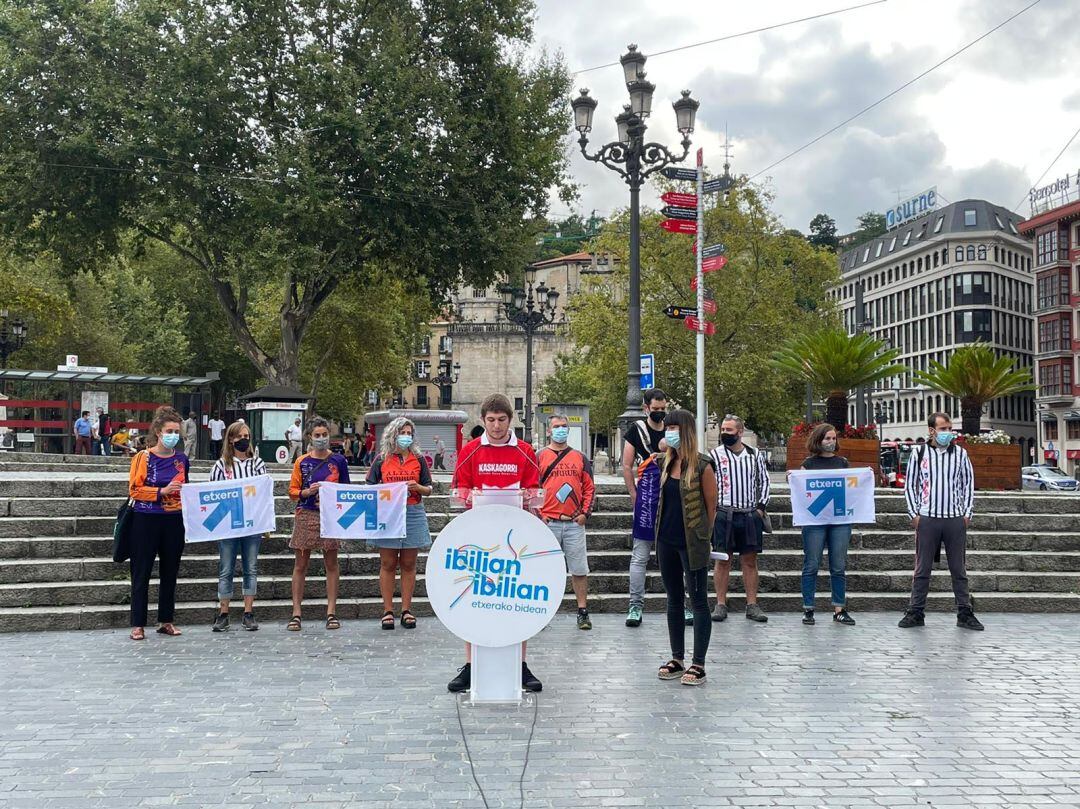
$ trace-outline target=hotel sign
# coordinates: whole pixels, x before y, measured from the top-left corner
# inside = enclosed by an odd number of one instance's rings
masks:
[[[891,230],[934,209],[937,205],[937,195],[936,186],[897,204],[886,212],[886,228]]]
[[[1066,174],[1053,182],[1038,188],[1032,188],[1029,192],[1030,205],[1033,213],[1049,209],[1056,202],[1063,204],[1070,201],[1075,197],[1080,196],[1080,171],[1075,175]]]

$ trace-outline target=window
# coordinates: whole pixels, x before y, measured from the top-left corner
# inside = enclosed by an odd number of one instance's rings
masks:
[[[1080,439],[1080,420],[1068,420],[1066,423],[1066,436],[1068,440],[1076,440]]]
[[[956,262],[964,262],[964,251],[962,247],[958,246],[956,249]]]
[[[954,301],[955,305],[974,304],[990,304],[992,300],[991,285],[991,273],[972,273],[960,273],[954,276]]]
[[[905,248],[909,244],[913,230],[909,230],[905,235],[902,244]]]
[[[984,245],[980,245],[978,248],[978,261],[987,261],[987,247]]]
[[[949,262],[949,252],[947,247],[942,249],[941,254],[941,261],[942,265],[947,265]]]
[[[449,408],[452,404],[453,397],[452,392],[452,385],[440,385],[440,399],[439,403],[440,407]]]
[[[439,338],[438,348],[439,354],[448,354],[453,352],[453,338],[445,335]]]
[[[940,233],[943,225],[944,217],[942,214],[937,220],[934,228],[933,233],[936,234]]]
[[[996,263],[1000,263],[999,260],[999,248],[996,244],[994,247],[994,251],[993,255],[994,255],[993,261]]]
[[[868,260],[870,249],[870,247],[866,247],[866,248],[864,252],[862,261],[865,262]]]
[[[992,312],[988,310],[969,310],[954,313],[956,332],[956,342],[962,342],[989,341],[992,330]]]
[[[431,363],[428,361],[420,360],[413,363],[414,378],[418,379],[427,379],[430,373]]]
[[[995,220],[997,225],[999,229],[1003,230],[1005,229],[1003,224],[1000,218],[997,214],[998,213],[994,213]]]
[[[1059,260],[1059,244],[1058,240],[1059,232],[1056,229],[1038,234],[1036,238],[1036,265],[1041,266],[1046,264],[1053,263]]]
[[[878,242],[877,247],[875,253],[875,258],[879,258],[881,256],[884,246],[884,242]]]
[[[964,212],[964,221],[965,227],[974,227],[977,223],[977,219],[976,210],[972,209],[966,209]]]
[[[418,342],[414,353],[419,356],[426,356],[430,355],[430,337],[423,337]]]
[[[1037,279],[1037,309],[1043,309],[1060,305],[1067,305],[1069,301],[1069,270],[1060,270],[1041,276]]]
[[[973,261],[976,259],[976,255],[975,246],[969,245],[966,250],[966,257],[968,261]]]
[[[890,253],[891,252],[895,249],[898,237],[894,235],[891,240],[889,248],[888,247]]]
[[[1049,441],[1051,440],[1058,441],[1058,424],[1056,420],[1044,422],[1044,438]]]
[[[474,299],[487,298],[487,288],[478,288],[474,287],[472,291],[472,296]]]
[[[419,385],[416,390],[416,405],[419,407],[424,407],[429,404],[428,397],[428,385]]]
[[[1039,364],[1039,382],[1040,394],[1046,396],[1054,396],[1070,392],[1062,387],[1062,364],[1058,361]]]
[[[514,409],[517,411],[522,411],[524,408],[524,401],[522,397],[515,397],[514,402]]]

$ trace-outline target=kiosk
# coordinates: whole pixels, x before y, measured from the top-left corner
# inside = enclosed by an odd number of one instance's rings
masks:
[[[547,444],[549,439],[549,418],[556,413],[561,413],[567,415],[570,431],[568,441],[568,445],[580,451],[592,461],[593,450],[590,433],[589,414],[589,406],[585,404],[573,403],[540,403],[536,409],[537,424],[535,426],[534,434],[538,439],[535,445],[538,448]]]
[[[301,392],[280,386],[270,385],[252,392],[240,398],[245,412],[244,418],[248,425],[253,439],[256,443],[258,455],[267,463],[286,463],[288,456],[288,446],[285,439],[285,432],[297,417],[305,419],[310,397]]]

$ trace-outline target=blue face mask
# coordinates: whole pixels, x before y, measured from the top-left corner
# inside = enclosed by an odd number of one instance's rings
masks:
[[[681,442],[680,434],[678,430],[665,431],[665,440],[668,446],[673,449],[678,449]]]
[[[180,436],[178,433],[165,433],[160,436],[161,443],[168,449],[174,449],[179,442]]]
[[[567,441],[569,434],[569,427],[554,427],[551,432],[553,441],[559,444],[564,443]]]
[[[412,446],[414,439],[412,435],[397,435],[396,442],[399,448],[404,449],[408,449]]]
[[[956,438],[956,433],[952,431],[937,431],[935,435],[935,440],[939,447],[946,447]]]

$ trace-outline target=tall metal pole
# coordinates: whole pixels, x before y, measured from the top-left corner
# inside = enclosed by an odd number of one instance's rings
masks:
[[[532,403],[533,349],[533,333],[534,327],[531,322],[526,322],[525,328],[527,345],[526,368],[526,381],[525,422],[524,439],[526,443],[531,443],[533,435]]]
[[[863,290],[863,284],[861,280],[855,283],[855,333],[860,335],[863,331],[864,315]],[[855,426],[864,426],[867,422],[865,404],[865,386],[859,385],[856,390]]]
[[[642,393],[640,387],[640,367],[641,345],[640,323],[641,317],[640,290],[640,220],[639,197],[641,182],[638,167],[634,166],[629,180],[630,192],[630,267],[628,313],[628,361],[626,407],[624,413],[620,417],[625,432],[628,428],[629,423],[641,418]]]
[[[697,198],[696,267],[696,302],[698,322],[696,333],[696,373],[697,437],[699,451],[704,451],[706,422],[705,383],[705,324],[703,266],[702,268],[704,243],[703,234],[704,229],[703,204],[703,149],[697,149],[697,160],[696,194]]]
[[[809,425],[813,420],[813,387],[812,383],[808,382],[806,384],[806,411],[805,420]]]

